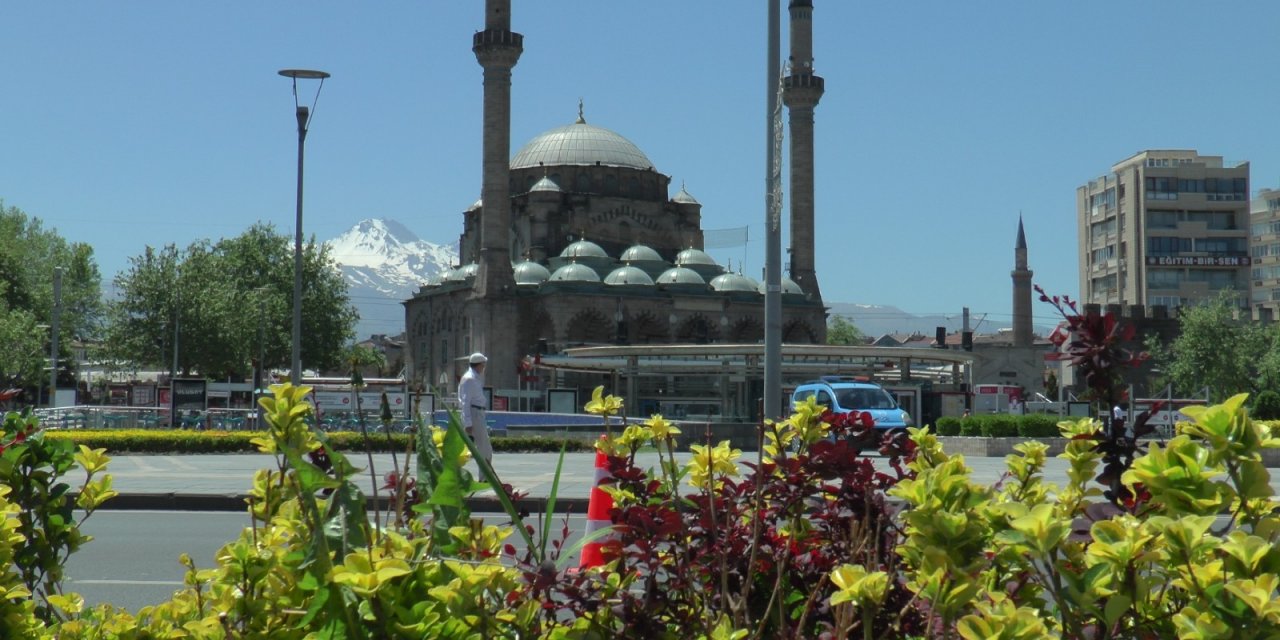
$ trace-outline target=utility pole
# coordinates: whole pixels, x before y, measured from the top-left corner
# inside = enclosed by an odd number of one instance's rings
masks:
[[[57,266],[54,271],[53,290],[54,304],[52,313],[51,330],[51,353],[50,360],[51,366],[49,400],[49,407],[54,409],[56,400],[59,341],[59,331],[61,308],[61,293],[63,269]]]
[[[780,78],[780,0],[768,0],[766,86],[767,107],[766,116],[766,236],[765,283],[764,419],[777,419],[781,417],[781,241],[780,219],[781,215],[780,162],[778,93]]]
[[[265,423],[265,415],[264,410],[258,402],[260,392],[265,383],[265,364],[264,327],[266,311],[265,296],[266,287],[259,287],[259,316],[258,339],[258,368],[253,395],[253,402],[256,409],[257,422],[257,429],[262,430]]]

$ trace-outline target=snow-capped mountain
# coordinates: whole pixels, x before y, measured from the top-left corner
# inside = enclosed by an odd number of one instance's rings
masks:
[[[433,276],[448,271],[458,262],[456,247],[436,244],[419,238],[400,222],[387,219],[365,219],[336,238],[325,242],[348,284],[351,301],[360,311],[361,319],[356,328],[357,337],[363,338],[373,334],[396,335],[404,330],[404,312],[400,303],[413,295],[419,287]]]

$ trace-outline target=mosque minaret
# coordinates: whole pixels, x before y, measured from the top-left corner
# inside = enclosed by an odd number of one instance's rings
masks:
[[[821,296],[815,270],[814,130],[814,110],[824,91],[824,79],[814,74],[812,50],[812,16],[813,8],[811,0],[791,0],[789,5],[790,23],[790,72],[784,80],[783,101],[788,108],[790,139],[790,275],[805,293],[820,301]]]

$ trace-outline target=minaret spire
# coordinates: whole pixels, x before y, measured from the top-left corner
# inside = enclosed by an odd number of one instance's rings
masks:
[[[1027,247],[1022,216],[1020,212],[1015,249],[1015,266],[1011,273],[1013,300],[1013,335],[1015,347],[1032,347],[1032,315],[1031,311],[1032,295],[1032,271],[1028,268]]]

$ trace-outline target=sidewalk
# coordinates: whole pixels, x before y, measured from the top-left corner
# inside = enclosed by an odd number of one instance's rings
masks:
[[[239,511],[245,508],[245,498],[256,470],[275,467],[274,457],[261,454],[225,454],[221,455],[121,455],[113,457],[108,470],[114,477],[114,487],[121,495],[104,505],[104,509],[129,510]],[[502,481],[529,496],[518,505],[531,512],[544,511],[555,475],[559,453],[497,453],[494,458],[494,466]],[[594,453],[565,453],[556,504],[556,511],[584,514],[594,479]],[[1003,457],[966,457],[966,463],[973,471],[973,481],[986,484],[998,482],[1006,470]],[[469,507],[476,512],[501,512],[501,507],[491,490],[471,497]],[[1065,485],[1067,465],[1063,459],[1051,458],[1047,461],[1045,481]],[[374,466],[380,478],[393,469],[391,454],[374,454]],[[355,479],[367,497],[372,498],[372,479],[366,470]],[[658,458],[654,452],[638,455],[637,460],[642,468],[658,468]],[[348,454],[353,464],[365,469],[369,462],[364,454]],[[1273,473],[1271,485],[1280,493],[1280,473]],[[755,452],[745,452],[739,462],[755,462]],[[879,456],[871,456],[882,469],[888,467]],[[689,453],[676,453],[677,461],[687,461]]]

